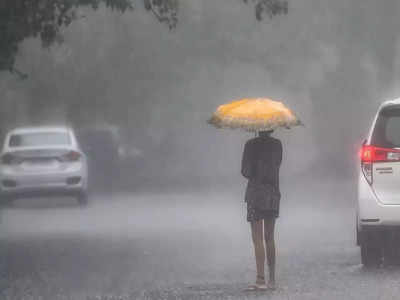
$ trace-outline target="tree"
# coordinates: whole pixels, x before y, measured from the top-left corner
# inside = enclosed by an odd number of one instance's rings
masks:
[[[243,0],[245,3],[252,2],[255,4],[255,15],[258,21],[264,20],[263,19],[265,15],[266,15],[271,18],[277,15],[286,14],[288,13],[288,1],[280,0]]]
[[[78,11],[78,7],[90,7],[96,10],[101,4],[111,9],[123,12],[134,9],[134,0],[0,0],[0,71],[9,71],[24,79],[27,75],[15,68],[15,62],[19,44],[24,40],[31,37],[39,37],[44,48],[49,47],[55,43],[62,43],[62,29],[68,26],[75,20],[80,17]],[[143,0],[144,7],[155,16],[159,22],[165,24],[171,29],[175,28],[178,22],[179,0]],[[265,15],[272,17],[281,14],[286,14],[288,10],[288,4],[286,0],[242,0],[246,3],[250,2],[254,4],[255,8],[255,15],[258,20],[262,20]]]
[[[123,12],[129,9],[134,9],[130,0],[26,0],[0,0],[0,71],[9,71],[23,77],[27,76],[14,67],[19,44],[25,39],[31,37],[40,37],[43,47],[48,47],[57,42],[62,42],[61,30],[69,25],[78,17],[76,9],[80,6],[90,6],[96,10],[102,2],[106,6]]]

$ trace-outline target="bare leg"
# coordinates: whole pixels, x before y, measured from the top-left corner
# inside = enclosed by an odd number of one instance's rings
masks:
[[[264,220],[264,233],[266,248],[266,252],[267,260],[269,271],[269,280],[268,285],[271,289],[275,289],[275,267],[276,261],[274,233],[275,225],[275,218],[269,218]]]
[[[257,271],[257,283],[261,284],[265,283],[264,278],[265,251],[263,237],[263,221],[261,220],[259,221],[251,222],[252,240],[253,240],[255,255]]]

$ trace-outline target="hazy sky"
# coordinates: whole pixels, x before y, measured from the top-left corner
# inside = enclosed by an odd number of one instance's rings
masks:
[[[64,30],[64,43],[47,50],[41,49],[40,42],[34,39],[25,41],[21,46],[17,62],[18,68],[28,73],[30,78],[22,82],[8,74],[1,74],[0,80],[2,108],[12,112],[8,117],[11,123],[16,114],[18,123],[31,121],[24,104],[33,102],[42,105],[41,119],[51,122],[63,120],[65,107],[71,99],[79,99],[81,119],[91,122],[110,122],[121,126],[125,137],[155,165],[161,165],[171,176],[182,177],[189,175],[224,176],[238,173],[243,142],[252,135],[241,132],[217,131],[205,123],[217,105],[236,98],[262,96],[285,101],[299,116],[307,127],[276,132],[284,140],[285,154],[284,173],[290,176],[326,163],[333,167],[330,171],[350,171],[349,164],[356,156],[357,147],[365,134],[378,105],[384,99],[397,96],[399,71],[398,6],[396,0],[390,0],[380,3],[370,0],[298,0],[289,2],[289,14],[257,22],[251,5],[246,5],[238,0],[186,0],[181,2],[178,27],[171,31],[159,23],[138,4],[135,11],[122,14],[102,8],[95,12],[85,8],[79,12],[83,17]]]

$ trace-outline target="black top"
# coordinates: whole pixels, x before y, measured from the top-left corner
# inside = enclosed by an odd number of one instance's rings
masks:
[[[243,176],[249,180],[246,193],[246,202],[251,201],[251,198],[259,196],[256,191],[249,191],[255,183],[258,185],[268,184],[274,186],[279,193],[279,170],[282,160],[282,146],[281,141],[270,136],[266,136],[262,137],[257,137],[249,140],[245,145],[242,161],[242,165],[241,172]],[[277,206],[279,209],[279,204]]]

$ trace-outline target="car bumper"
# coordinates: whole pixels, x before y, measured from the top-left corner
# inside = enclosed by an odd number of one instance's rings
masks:
[[[359,176],[358,201],[358,225],[359,229],[366,230],[370,228],[375,231],[378,227],[391,228],[395,228],[400,225],[400,205],[387,205],[380,203],[373,190],[363,176]]]
[[[4,172],[0,172],[0,195],[8,197],[23,197],[47,195],[73,195],[86,192],[87,188],[87,177],[86,172],[81,170],[75,171],[58,173],[36,174],[5,174]]]

